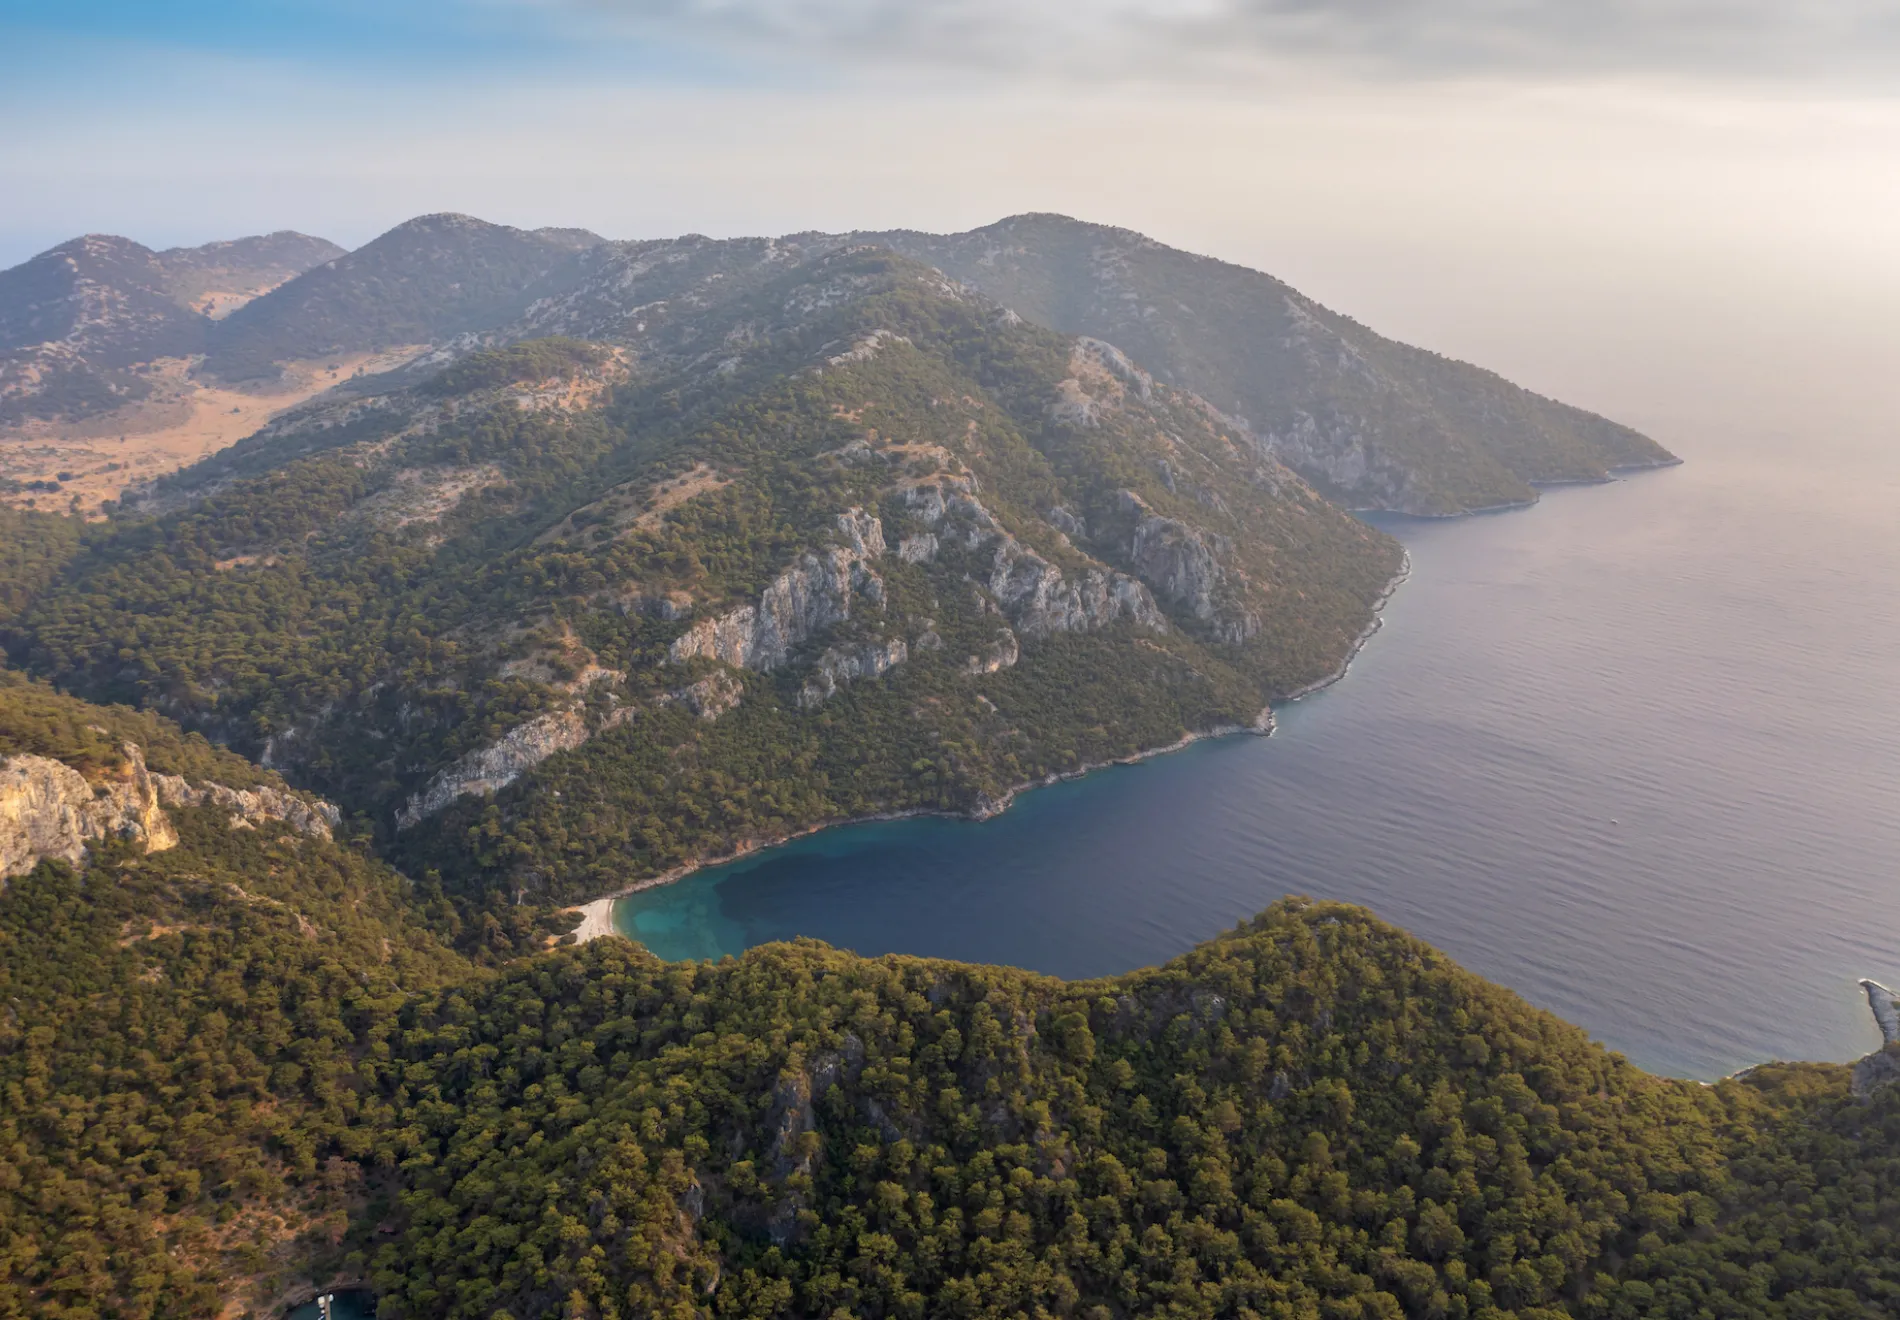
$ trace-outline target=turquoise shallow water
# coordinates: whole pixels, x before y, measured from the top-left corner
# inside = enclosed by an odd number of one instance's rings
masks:
[[[353,1290],[335,1294],[329,1320],[375,1320],[376,1304],[372,1296],[367,1291]],[[317,1302],[313,1301],[288,1311],[284,1320],[321,1320],[321,1311]]]
[[[667,958],[724,956],[761,942],[805,934],[866,953],[907,952],[1015,964],[1073,977],[1113,973],[1170,957],[1290,891],[1362,902],[1657,1071],[1708,1079],[1769,1057],[1848,1059],[1878,1044],[1855,978],[1900,978],[1900,463],[1891,448],[1768,442],[1678,445],[1690,463],[1600,487],[1553,489],[1536,509],[1447,522],[1384,521],[1411,549],[1414,573],[1387,608],[1385,626],[1340,685],[1282,711],[1274,738],[1234,737],[1026,794],[1002,817],[980,824],[924,818],[831,830],[621,901],[617,925]]]

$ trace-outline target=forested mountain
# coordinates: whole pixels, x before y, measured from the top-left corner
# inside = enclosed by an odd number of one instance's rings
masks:
[[[433,346],[390,375],[357,379],[151,490],[65,567],[5,634],[14,661],[90,696],[154,707],[334,798],[409,865],[438,869],[452,889],[547,903],[585,897],[827,821],[889,811],[989,812],[1019,786],[1221,728],[1266,724],[1266,706],[1338,670],[1400,568],[1399,548],[1324,497],[1363,500],[1360,478],[1392,479],[1377,502],[1442,511],[1524,494],[1523,478],[1599,476],[1610,463],[1667,458],[1642,437],[1360,330],[1270,280],[1115,231],[1033,216],[965,236],[601,242],[582,232],[517,230],[449,215],[422,217],[284,284],[217,323],[205,371],[242,376],[316,353],[413,343]],[[1293,418],[1345,417],[1351,383],[1357,478],[1296,436]],[[1162,364],[1109,339],[1048,329],[1037,321],[1111,330]],[[1188,377],[1233,397],[1252,420],[1182,383]],[[960,278],[893,253],[910,246]]]
[[[715,284],[730,295],[674,304],[613,348],[555,337],[473,355],[397,392],[305,409],[157,493],[158,516],[99,537],[10,627],[18,660],[88,695],[160,709],[358,811],[409,866],[438,868],[450,883],[539,901],[588,897],[698,858],[830,820],[890,810],[988,811],[1020,784],[1261,718],[1268,702],[1327,676],[1348,656],[1402,562],[1397,544],[1325,502],[1247,431],[1194,396],[1157,383],[1110,345],[1051,333],[887,250],[855,247]]]
[[[39,861],[0,886],[0,1317],[264,1317],[337,1282],[368,1281],[390,1320],[461,1317],[1136,1316],[1871,1320],[1900,1306],[1900,1086],[1854,1095],[1844,1065],[1771,1065],[1711,1087],[1651,1077],[1353,906],[1290,900],[1166,966],[1089,983],[917,958],[863,959],[810,942],[765,946],[716,964],[667,964],[618,939],[536,953],[534,928],[464,920],[428,879],[414,884],[341,842],[210,794],[162,808],[167,833],[95,835],[77,858]],[[124,773],[98,754],[114,740],[205,785],[244,774],[228,757],[148,716],[102,710],[12,678],[0,684],[0,809],[16,809],[2,778],[50,759],[114,792]]]
[[[135,491],[96,523],[0,508],[0,896],[0,1319],[274,1315],[321,1284],[369,1283],[391,1320],[796,1316],[1557,1320],[1859,1320],[1900,1309],[1900,1093],[1878,1068],[1775,1064],[1709,1087],[1654,1078],[1357,908],[1292,899],[1166,966],[1094,982],[790,943],[714,964],[667,964],[615,937],[572,948],[563,904],[823,822],[883,811],[991,812],[1019,786],[1213,730],[1265,725],[1270,703],[1338,672],[1404,565],[1400,548],[1336,501],[1452,511],[1665,454],[1624,430],[1365,332],[1267,279],[1074,222],[1030,216],[970,236],[612,242],[436,215],[311,269],[218,321],[179,306],[244,272],[321,255],[320,241],[285,235],[187,254],[82,248],[131,320],[196,326],[210,372],[243,376],[331,350],[427,346],[398,370],[348,381],[193,468]],[[33,293],[0,308],[29,339],[60,300]],[[75,265],[0,276],[0,291],[58,287]]]
[[[1481,369],[1384,338],[1258,271],[1173,249],[1131,231],[1035,213],[961,234],[933,235],[906,231],[854,234],[852,240],[887,246],[939,268],[1042,324],[1111,341],[1161,379],[1245,418],[1289,466],[1346,505],[1440,515],[1535,499],[1534,482],[1600,480],[1611,468],[1671,462],[1667,451],[1629,428],[1533,394]]]

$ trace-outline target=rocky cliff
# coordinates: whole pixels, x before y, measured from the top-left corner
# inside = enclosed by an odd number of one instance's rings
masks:
[[[397,815],[398,829],[408,829],[461,796],[493,794],[556,752],[575,749],[585,743],[593,732],[582,712],[570,708],[541,716],[509,731],[495,743],[471,753],[435,777],[424,790],[412,796]]]
[[[107,839],[129,840],[149,853],[175,847],[179,838],[165,807],[210,806],[228,810],[234,828],[278,820],[300,831],[328,839],[340,816],[335,807],[269,786],[238,790],[219,783],[194,784],[179,776],[150,772],[140,747],[129,742],[123,746],[126,765],[93,781],[59,760],[27,753],[0,759],[0,879],[25,873],[47,857],[83,864],[92,843]]]
[[[820,552],[805,553],[766,588],[756,605],[748,604],[692,626],[670,646],[669,656],[677,664],[699,657],[765,673],[785,666],[793,650],[822,630],[849,619],[854,596],[861,596],[874,607],[883,606],[884,582],[869,565],[886,552],[881,522],[876,516],[855,508],[839,515],[837,522],[843,545]]]
[[[1865,1095],[1877,1088],[1900,1080],[1900,994],[1873,980],[1863,978],[1859,983],[1867,996],[1872,1014],[1882,1033],[1883,1048],[1860,1059],[1854,1067],[1852,1086],[1856,1094]]]

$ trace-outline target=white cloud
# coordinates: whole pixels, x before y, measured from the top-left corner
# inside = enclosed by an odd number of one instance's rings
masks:
[[[549,13],[580,16],[639,32],[710,43],[768,58],[823,59],[837,67],[874,72],[897,64],[1016,75],[1103,76],[1163,81],[1258,77],[1323,64],[1372,76],[1561,75],[1638,74],[1891,85],[1900,69],[1900,7],[1886,0],[1288,0],[520,0]]]

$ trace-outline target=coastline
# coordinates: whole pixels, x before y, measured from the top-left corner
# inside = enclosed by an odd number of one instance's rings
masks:
[[[1622,474],[1654,471],[1683,465],[1685,460],[1672,454],[1652,461],[1618,464],[1607,468],[1602,477],[1524,479],[1534,492],[1530,499],[1509,501],[1446,512],[1420,512],[1376,506],[1355,506],[1347,510],[1355,515],[1384,514],[1429,521],[1444,521],[1525,510],[1539,504],[1543,490],[1580,486],[1596,486],[1612,484],[1620,479]]]
[[[826,830],[843,826],[930,817],[979,822],[998,816],[1009,808],[1021,793],[1083,777],[1098,770],[1128,765],[1177,752],[1203,740],[1247,733],[1267,738],[1275,731],[1273,708],[1305,698],[1342,680],[1361,651],[1382,626],[1384,607],[1411,574],[1411,560],[1408,552],[1402,554],[1400,566],[1371,606],[1372,617],[1333,672],[1263,706],[1251,725],[1231,724],[1186,733],[1174,742],[1054,773],[1008,788],[998,798],[980,800],[973,811],[962,812],[923,808],[832,818],[780,835],[743,841],[730,854],[702,858],[562,910],[581,914],[581,922],[563,938],[578,944],[619,933],[613,921],[613,908],[618,899],[675,882],[708,867],[728,864],[750,855]]]
[[[1383,609],[1411,574],[1412,564],[1409,551],[1403,551],[1399,568],[1372,606],[1372,618],[1349,648],[1346,656],[1333,672],[1278,699],[1277,704],[1290,704],[1332,686],[1346,676],[1353,662],[1375,634],[1384,626]]]

